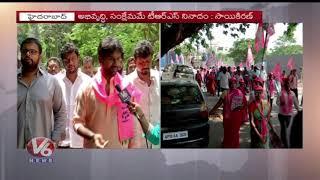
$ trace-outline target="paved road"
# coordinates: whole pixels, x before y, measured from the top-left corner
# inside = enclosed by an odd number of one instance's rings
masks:
[[[223,134],[222,115],[221,118],[211,116],[209,122],[210,126],[210,130],[209,134],[210,137],[209,148],[222,148],[221,144],[223,139]],[[240,129],[240,148],[250,148],[250,127],[249,123],[245,123]],[[280,135],[280,124],[278,120],[278,107],[274,99],[273,106],[271,116],[271,121],[278,135]],[[204,93],[207,104],[209,111],[213,108],[213,106],[217,103],[219,98],[216,96],[209,95],[208,93]],[[298,90],[299,92],[299,103],[301,102],[302,92],[303,94],[303,89],[302,84],[299,84]],[[222,108],[220,108],[220,115],[222,112]]]

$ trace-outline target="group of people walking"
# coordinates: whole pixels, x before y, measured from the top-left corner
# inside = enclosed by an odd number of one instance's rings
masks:
[[[202,68],[198,70],[195,77],[200,87],[205,86],[208,94],[215,96],[219,96],[219,100],[214,106],[209,113],[214,115],[222,104],[223,106],[223,125],[224,129],[223,148],[240,148],[240,128],[245,122],[249,122],[250,126],[250,136],[251,148],[275,148],[279,146],[286,148],[291,147],[288,138],[287,129],[292,122],[293,116],[295,113],[293,107],[300,113],[302,109],[299,104],[298,99],[298,78],[296,69],[292,69],[287,77],[284,70],[281,75],[275,74],[272,71],[267,74],[263,65],[259,67],[253,65],[248,71],[246,67],[241,71],[239,66],[233,71],[231,67],[221,67],[217,70],[214,66],[208,70]],[[277,134],[273,122],[271,121],[274,99],[279,108],[273,110],[278,112],[278,119],[280,123],[280,137],[282,138],[277,139]]]

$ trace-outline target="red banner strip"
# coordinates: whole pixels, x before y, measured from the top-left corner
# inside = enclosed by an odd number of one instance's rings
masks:
[[[59,23],[63,22],[70,23],[70,22],[75,23],[262,23],[262,11],[17,11],[17,23]]]

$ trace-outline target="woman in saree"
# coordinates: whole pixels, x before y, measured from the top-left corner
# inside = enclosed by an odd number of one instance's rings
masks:
[[[255,99],[250,103],[249,108],[249,113],[251,114],[250,118],[252,131],[251,144],[252,142],[252,148],[270,148],[269,143],[270,143],[269,132],[267,124],[269,124],[272,129],[273,129],[273,127],[270,121],[269,122],[270,118],[271,110],[270,105],[268,101],[263,99],[262,96],[264,90],[262,86],[257,85],[254,87]]]

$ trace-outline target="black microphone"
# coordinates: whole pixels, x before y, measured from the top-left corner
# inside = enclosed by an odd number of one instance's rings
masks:
[[[131,99],[131,95],[130,94],[126,88],[122,90],[121,91],[120,85],[116,85],[115,87],[116,89],[119,93],[119,95],[118,93],[119,97],[123,103],[127,103],[125,104],[130,105],[132,104],[130,100]],[[134,112],[135,116],[139,119],[140,119],[140,116],[136,113],[138,112]]]
[[[130,93],[126,90],[128,89],[125,89],[121,90],[120,85],[117,85],[115,86],[116,90],[120,93],[118,94],[122,102],[127,104],[130,105],[131,103],[130,101],[131,97]]]

